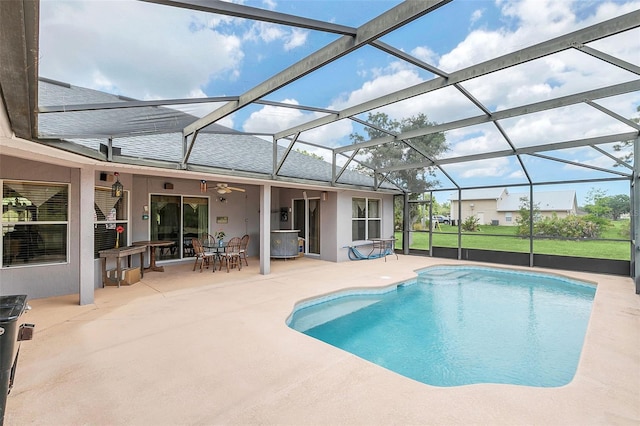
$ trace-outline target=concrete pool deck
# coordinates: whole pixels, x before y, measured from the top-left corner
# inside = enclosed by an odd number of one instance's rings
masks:
[[[501,267],[505,266],[411,256],[335,264],[308,258],[272,262],[271,275],[259,275],[256,258],[240,271],[191,272],[192,263],[165,265],[165,273],[151,272],[133,286],[97,289],[94,305],[78,306],[78,295],[29,300],[32,309],[18,320],[36,324],[34,340],[22,342],[14,388],[7,398],[5,425],[221,425],[276,424],[280,425],[501,424],[509,425],[538,424],[603,424],[640,425],[640,296],[634,294],[634,284],[630,278],[534,268],[513,268],[561,275],[599,283],[577,375],[571,383],[557,389],[488,384],[441,388],[418,383],[288,328],[285,323],[296,302],[345,288],[384,286],[413,277],[415,269],[444,264],[472,264]]]

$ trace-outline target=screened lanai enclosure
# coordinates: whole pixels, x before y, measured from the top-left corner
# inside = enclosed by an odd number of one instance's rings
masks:
[[[557,267],[634,276],[640,293],[636,246],[640,194],[637,187],[640,123],[640,11],[634,2],[578,4],[575,22],[535,27],[536,10],[521,11],[521,21],[532,20],[527,36],[509,28],[492,33],[467,19],[490,2],[440,1],[284,2],[274,11],[260,2],[153,0],[110,3],[112,12],[100,17],[108,37],[85,49],[90,33],[77,16],[90,2],[73,2],[61,9],[53,1],[0,2],[3,57],[11,56],[17,66],[2,65],[0,82],[16,136],[102,161],[163,169],[196,170],[231,176],[313,184],[333,188],[362,188],[396,194],[394,223],[397,248],[403,253],[534,266]],[[270,34],[287,42],[269,63],[259,49],[233,56],[241,40],[230,29],[244,28],[247,37]],[[130,66],[131,81],[116,84],[109,75],[95,76],[100,64],[119,63],[118,56],[145,54],[146,66]],[[171,75],[172,87],[148,87],[143,94],[135,85],[158,74]],[[180,81],[195,73],[204,73],[203,88],[187,97]],[[170,24],[184,22],[198,48],[177,44],[183,31]],[[301,154],[325,161],[321,167],[298,168]],[[91,102],[73,96],[76,87],[97,89]],[[233,74],[233,61],[245,61],[252,70],[239,78]],[[261,140],[264,148],[259,154],[246,148],[248,138]],[[53,37],[63,19],[73,37]],[[62,42],[75,55],[57,57]],[[506,2],[503,13],[512,12],[518,2]],[[155,47],[143,53],[135,45]],[[180,19],[167,21],[167,10]],[[613,199],[621,200],[623,207],[612,207]]]

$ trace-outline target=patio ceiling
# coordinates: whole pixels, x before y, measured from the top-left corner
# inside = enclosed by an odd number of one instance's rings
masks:
[[[372,186],[377,189],[385,182],[410,193],[413,188],[399,176],[405,170],[427,170],[439,180],[436,189],[455,189],[476,187],[472,179],[466,179],[461,171],[475,168],[491,161],[506,161],[521,172],[495,180],[495,186],[579,182],[598,180],[630,180],[633,174],[633,164],[620,159],[615,144],[638,139],[640,125],[618,111],[618,104],[637,101],[640,90],[640,67],[636,57],[615,56],[610,46],[640,39],[640,9],[469,65],[443,70],[392,44],[405,27],[418,25],[427,26],[448,13],[456,13],[450,0],[397,1],[393,6],[356,27],[220,1],[180,0],[144,0],[151,7],[170,7],[270,23],[323,35],[325,42],[311,54],[284,65],[274,74],[234,95],[202,98],[138,100],[120,96],[116,102],[75,103],[71,98],[57,104],[36,104],[38,83],[38,36],[39,2],[26,0],[20,2],[0,2],[1,51],[0,82],[13,129],[21,137],[103,160],[129,162],[133,160],[117,156],[108,158],[96,148],[90,155],[78,140],[95,139],[117,147],[120,140],[161,133],[180,133],[182,138],[169,142],[180,147],[180,157],[160,164],[153,159],[136,158],[138,164],[193,170],[210,170],[224,173],[223,166],[207,168],[192,161],[204,134],[213,135],[267,137],[278,143],[273,148],[272,171],[263,175],[271,179],[286,178],[281,171],[295,149],[325,151],[330,158],[332,173],[326,184],[339,185],[345,172],[358,165],[361,170],[368,170],[368,154],[389,145],[417,153],[412,162],[400,161],[369,170],[375,178]],[[276,100],[284,89],[294,91],[299,80],[312,76],[322,79],[335,78],[333,64],[353,55],[386,55],[389,62],[398,61],[417,70],[425,76],[421,81],[391,92],[369,96],[366,100],[337,109],[321,105],[304,105]],[[399,106],[424,105],[424,113],[430,116],[443,107],[442,98],[456,99],[455,115],[428,126],[359,142],[326,143],[311,136],[314,131],[348,120],[361,130],[375,125],[368,122],[367,114]],[[553,90],[505,105],[498,105],[488,93],[495,89],[517,93],[519,86],[503,87],[507,73],[518,73],[535,82],[540,61],[561,59],[575,68],[581,77],[570,92]],[[225,118],[243,109],[270,106],[276,111],[295,109],[308,118],[288,127],[247,132],[220,125]],[[469,150],[453,149],[435,157],[423,152],[412,141],[424,135],[443,133],[447,139],[456,132],[492,134],[492,142]],[[38,125],[43,120],[61,120],[74,114],[83,114],[90,119],[77,120],[77,126],[59,133]],[[545,168],[569,166],[587,171],[581,178],[549,179]],[[579,69],[586,56],[590,65],[604,69],[613,77],[608,81],[589,77],[591,71]],[[201,118],[183,113],[177,106],[207,104],[210,111]],[[580,124],[581,130],[568,139],[561,127],[568,121]],[[594,161],[580,162],[574,154],[577,149],[590,151]],[[522,129],[543,129],[537,138],[522,134]],[[583,119],[598,114],[598,122]]]

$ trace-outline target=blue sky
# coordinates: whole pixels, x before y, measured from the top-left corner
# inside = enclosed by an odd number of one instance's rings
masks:
[[[238,95],[336,39],[336,35],[255,22],[129,0],[41,0],[41,13],[39,74],[44,77],[140,99],[166,99],[212,96]],[[454,71],[640,8],[639,1],[496,0],[456,0],[399,30],[388,34],[381,40],[447,72]],[[269,100],[332,109],[341,109],[431,79],[433,75],[368,46],[267,96]],[[465,88],[492,110],[499,110],[588,89],[595,80],[604,84],[634,80],[638,76],[608,65],[573,50],[466,83]],[[571,140],[614,132],[628,132],[631,128],[583,105],[526,120],[522,118],[507,120],[503,124],[517,147]],[[246,5],[357,27],[396,5],[400,1],[280,0],[240,2]],[[456,90],[437,91],[381,110],[398,119],[424,111],[431,121],[443,122],[479,114]],[[245,108],[223,119],[220,124],[250,132],[275,132],[314,118],[316,113],[258,105]],[[524,182],[522,170],[514,159],[503,158],[450,168],[446,170],[463,186]],[[446,132],[450,156],[502,149],[507,146],[494,127],[486,125]],[[634,31],[595,43],[591,46],[635,64],[640,65],[640,31]],[[349,143],[349,135],[360,129],[351,122],[343,120],[325,128],[304,132],[301,139],[334,148]],[[606,174],[537,159],[528,159],[539,180],[563,181],[568,176],[587,179]],[[569,160],[612,169],[612,160],[590,149],[582,148],[555,154]],[[637,116],[640,92],[599,102],[626,118]],[[603,185],[610,194],[627,191],[627,183]],[[201,116],[220,104],[204,109],[201,104],[187,110]],[[580,189],[579,198],[584,200],[586,189]],[[330,159],[326,149],[316,152]],[[450,186],[443,175],[439,176],[445,187]],[[584,121],[592,123],[586,131]]]

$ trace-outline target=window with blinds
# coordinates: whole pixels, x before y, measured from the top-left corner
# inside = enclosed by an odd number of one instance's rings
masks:
[[[116,240],[120,248],[128,246],[128,201],[129,191],[124,191],[122,197],[112,197],[110,188],[95,188],[94,199],[94,257],[98,259],[100,250],[110,249],[116,247]]]
[[[372,238],[380,238],[381,226],[380,199],[358,198],[352,198],[352,240],[364,240]]]
[[[2,236],[3,240],[2,263],[3,268],[19,266],[25,266],[67,262],[68,252],[68,221],[69,216],[68,205],[69,191],[68,184],[16,181],[3,180],[2,185]]]

